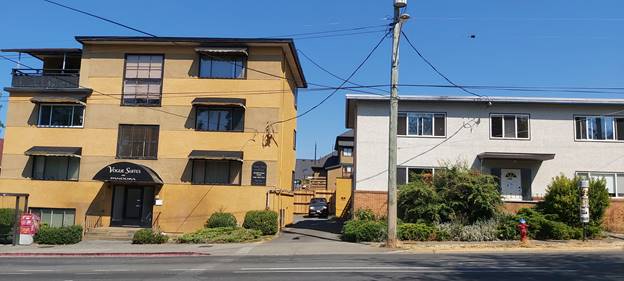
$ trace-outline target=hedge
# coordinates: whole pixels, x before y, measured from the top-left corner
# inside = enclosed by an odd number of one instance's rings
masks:
[[[224,227],[235,227],[237,226],[237,222],[236,218],[233,214],[224,212],[214,212],[210,217],[206,223],[205,227],[209,228]]]
[[[346,241],[355,242],[377,242],[385,240],[386,236],[387,227],[385,221],[365,220],[351,220],[347,221],[343,227],[341,238]]]
[[[253,241],[262,236],[262,232],[260,230],[252,229],[248,229],[237,227],[219,227],[215,228],[205,228],[193,233],[188,233],[178,238],[178,243],[236,243]]]
[[[35,242],[41,244],[76,244],[82,240],[83,227],[79,225],[68,226],[62,227],[51,227],[43,225],[35,236],[34,239]]]
[[[12,239],[13,235],[12,231],[15,220],[15,213],[14,209],[10,208],[0,208],[0,244],[5,244],[12,243]]]
[[[169,237],[165,235],[158,232],[156,232],[151,229],[142,229],[134,233],[132,240],[132,244],[162,244],[167,242]]]
[[[435,227],[420,223],[405,223],[398,225],[397,233],[399,240],[422,241],[426,241],[435,240],[437,231]]]
[[[272,235],[278,232],[278,214],[273,211],[266,210],[264,211],[250,211],[246,213],[243,225],[243,228],[260,230],[263,235]]]

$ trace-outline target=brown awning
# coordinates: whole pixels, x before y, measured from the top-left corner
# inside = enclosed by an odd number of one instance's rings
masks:
[[[484,152],[478,155],[478,159],[498,159],[521,160],[527,160],[542,161],[551,160],[555,158],[555,154],[541,153],[521,153],[499,152]]]
[[[31,102],[36,103],[70,103],[77,104],[86,105],[86,103],[80,99],[72,97],[62,97],[42,96],[37,96],[39,97],[34,97],[30,99]]]
[[[246,99],[232,98],[213,98],[197,97],[199,98],[195,98],[192,102],[192,105],[197,106],[230,106],[241,107],[245,108],[246,103]]]
[[[198,150],[194,150],[188,155],[189,159],[219,160],[226,160],[243,161],[243,151],[220,151]]]
[[[243,55],[248,56],[248,52],[247,48],[243,47],[200,47],[195,49],[196,52],[202,53],[215,54],[236,55]]]
[[[82,149],[81,147],[62,147],[40,146],[34,146],[26,151],[24,155],[31,156],[54,156],[75,157],[81,157],[81,153]]]

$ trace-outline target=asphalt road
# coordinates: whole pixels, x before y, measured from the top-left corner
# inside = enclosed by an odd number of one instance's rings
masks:
[[[505,280],[624,280],[624,252],[611,252],[595,253],[524,254],[460,254],[446,255],[418,254],[383,254],[343,256],[339,255],[313,256],[227,256],[152,258],[0,258],[0,280],[287,280],[291,281],[318,280]]]

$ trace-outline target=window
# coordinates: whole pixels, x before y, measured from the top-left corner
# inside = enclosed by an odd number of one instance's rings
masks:
[[[296,130],[293,130],[293,149],[296,150],[296,145],[297,137],[296,139],[297,134]]]
[[[514,139],[529,139],[529,115],[517,114],[491,114],[491,138]]]
[[[240,185],[240,180],[242,165],[241,161],[225,160],[192,160],[192,184],[205,184],[228,185]]]
[[[161,97],[164,55],[126,55],[123,91],[123,105],[161,105]]]
[[[54,156],[32,156],[33,162],[32,179],[41,180],[68,180],[77,181],[78,179],[80,162],[80,158],[76,157]]]
[[[159,128],[157,125],[119,125],[117,153],[117,158],[128,159],[156,159],[158,146]]]
[[[397,185],[403,185],[422,177],[429,177],[434,175],[437,168],[429,167],[397,167]]]
[[[47,224],[48,226],[55,227],[70,226],[75,224],[75,209],[38,208],[30,208],[30,212],[40,217],[42,224]]]
[[[243,79],[245,76],[245,72],[246,56],[225,56],[203,55],[200,59],[199,77],[204,78],[212,78],[235,79]]]
[[[446,129],[445,126],[445,119],[446,115],[442,113],[428,113],[406,112],[400,112],[398,116],[398,128],[397,134],[403,136],[411,135],[412,136],[432,136],[441,137],[445,136]]]
[[[294,102],[294,106],[296,110],[298,103],[298,88],[296,87],[293,88]]]
[[[344,165],[342,169],[343,169],[343,177],[350,177],[352,173],[353,166],[351,165]]]
[[[352,156],[353,148],[349,147],[343,147],[342,150],[342,155],[346,157],[350,157]]]
[[[244,129],[244,108],[238,107],[225,107],[221,108],[215,107],[198,107],[196,110],[196,130],[201,131],[235,131],[242,132]]]
[[[575,134],[577,140],[601,140],[620,141],[624,141],[624,117],[600,116],[575,116]]]
[[[587,179],[591,179],[595,180],[604,179],[606,184],[607,191],[611,197],[624,197],[624,173],[604,172],[576,172],[577,176]]]
[[[45,104],[41,104],[39,107],[39,114],[37,126],[41,127],[83,127],[84,106],[80,105]]]

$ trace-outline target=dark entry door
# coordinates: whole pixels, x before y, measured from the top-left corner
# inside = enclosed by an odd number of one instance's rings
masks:
[[[123,218],[123,224],[130,225],[141,225],[141,216],[143,205],[143,187],[125,187],[125,194]]]
[[[115,185],[113,192],[113,200],[111,216],[111,226],[131,226],[150,227],[152,223],[152,213],[154,193],[154,186],[124,185]]]

